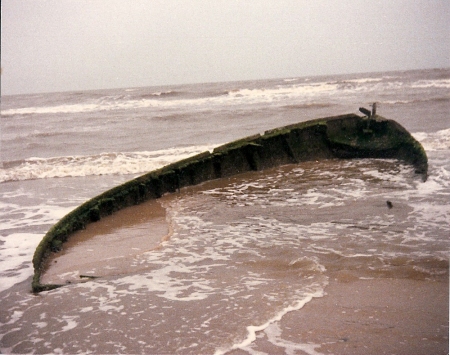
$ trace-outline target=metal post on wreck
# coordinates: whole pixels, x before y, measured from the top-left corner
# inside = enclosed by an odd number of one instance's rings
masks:
[[[372,108],[371,117],[375,117],[376,115],[376,111],[377,105],[375,101],[372,105]]]

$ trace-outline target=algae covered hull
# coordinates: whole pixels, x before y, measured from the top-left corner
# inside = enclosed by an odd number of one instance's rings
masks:
[[[32,286],[34,293],[62,286],[58,284],[40,284],[40,278],[45,259],[50,253],[59,251],[71,234],[104,217],[129,206],[138,204],[150,199],[156,199],[167,193],[175,192],[181,188],[214,179],[222,178],[253,170],[260,170],[286,164],[298,163],[303,161],[338,158],[346,159],[357,158],[392,158],[401,160],[414,166],[416,172],[426,179],[428,166],[427,157],[423,148],[404,128],[395,121],[376,116],[372,118],[365,118],[352,114],[317,119],[267,131],[263,134],[244,138],[219,147],[212,152],[205,152],[143,175],[107,191],[83,204],[65,216],[48,231],[38,246],[33,257],[34,275]]]

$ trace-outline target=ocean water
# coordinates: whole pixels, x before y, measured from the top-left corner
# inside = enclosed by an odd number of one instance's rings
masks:
[[[284,339],[276,330],[279,320],[289,312],[299,312],[312,298],[325,297],[330,277],[347,274],[360,279],[401,278],[432,280],[448,274],[450,241],[450,69],[429,70],[282,79],[9,96],[1,97],[0,213],[0,353],[137,353],[222,354],[236,349],[251,354],[264,354],[254,341],[264,333],[281,352],[318,354],[321,345]],[[88,199],[136,176],[227,142],[277,127],[326,116],[355,112],[362,106],[377,102],[379,115],[398,121],[423,144],[429,159],[429,178],[423,183],[411,167],[394,160],[337,160],[313,161],[212,181],[168,195],[156,202],[165,209],[170,232],[156,249],[148,250],[140,244],[128,246],[136,252],[123,263],[123,255],[105,256],[89,248],[93,260],[101,260],[101,265],[84,265],[84,274],[103,277],[87,282],[72,282],[63,288],[35,295],[30,294],[33,252],[47,230],[63,216]],[[153,238],[150,216],[133,226]],[[80,270],[74,269],[60,276],[61,281],[79,279]],[[390,210],[386,205],[387,199],[394,205]]]

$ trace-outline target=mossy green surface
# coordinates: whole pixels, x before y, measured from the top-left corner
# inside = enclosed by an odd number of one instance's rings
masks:
[[[175,192],[181,188],[213,179],[226,177],[252,170],[260,170],[280,165],[310,160],[337,158],[395,158],[413,165],[418,173],[426,179],[428,166],[426,153],[421,145],[397,122],[377,116],[373,119],[363,118],[353,114],[318,119],[291,125],[267,131],[262,135],[251,136],[224,145],[215,149],[212,153],[205,152],[169,165],[136,178],[107,191],[83,204],[65,216],[50,229],[37,247],[33,257],[34,275],[31,289],[36,292],[52,289],[63,285],[45,285],[40,283],[40,277],[46,257],[53,252],[58,252],[72,233],[117,211],[150,199],[156,199],[167,193]]]

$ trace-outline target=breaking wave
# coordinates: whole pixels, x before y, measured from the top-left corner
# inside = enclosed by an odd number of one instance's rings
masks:
[[[442,130],[435,132],[429,133],[423,132],[419,132],[413,133],[414,138],[416,138],[423,146],[426,151],[431,151],[450,150],[450,128]]]
[[[208,150],[212,150],[215,146],[192,146],[153,151],[127,152],[110,152],[93,155],[77,156],[68,156],[45,158],[31,158],[18,161],[4,162],[0,170],[0,182],[4,182],[15,181],[62,177],[77,177],[95,175],[123,175],[143,173],[155,170],[169,164],[188,157]]]

